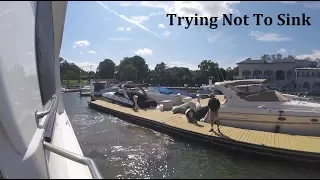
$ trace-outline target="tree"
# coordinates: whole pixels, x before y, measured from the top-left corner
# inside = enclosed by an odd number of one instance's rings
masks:
[[[266,54],[265,53],[262,57],[261,55],[261,59],[267,61],[267,60],[271,60],[270,55]]]
[[[136,81],[140,81],[141,82],[148,78],[148,74],[149,70],[148,66],[143,58],[139,56],[134,56],[132,57],[125,57],[122,61],[121,59],[118,69],[119,74],[120,73],[121,79],[125,77],[128,77],[128,74],[131,74],[132,76],[132,72],[128,72],[128,70],[133,71],[135,71],[136,75],[134,75]],[[128,73],[127,74],[127,75],[124,74]],[[130,65],[132,66],[129,66]]]
[[[276,57],[273,53],[271,56],[272,61],[273,60],[277,59],[276,58]]]
[[[208,79],[209,77],[213,77],[213,80],[216,81],[220,81],[220,80],[222,81],[219,71],[219,67],[218,63],[213,62],[210,60],[203,60],[198,66],[203,77],[206,77]]]
[[[282,58],[282,56],[279,52],[277,55],[276,53],[276,58],[277,60],[281,60]]]
[[[108,59],[106,59],[99,63],[99,64],[97,68],[96,73],[99,78],[106,79],[110,79],[114,78],[115,68],[115,64],[112,60]]]
[[[121,66],[120,76],[120,80],[123,81],[133,81],[137,80],[137,76],[138,72],[137,73],[137,68],[135,67],[131,64],[127,64],[122,67]]]

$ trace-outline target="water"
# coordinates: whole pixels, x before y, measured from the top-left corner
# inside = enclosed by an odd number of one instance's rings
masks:
[[[320,178],[320,168],[305,166],[302,164],[294,164],[277,160],[244,154],[239,152],[232,152],[219,148],[210,147],[200,143],[174,137],[132,124],[115,117],[89,109],[87,103],[89,97],[79,97],[78,93],[64,93],[63,98],[66,110],[74,129],[84,155],[94,159],[98,166],[104,178],[191,178]]]

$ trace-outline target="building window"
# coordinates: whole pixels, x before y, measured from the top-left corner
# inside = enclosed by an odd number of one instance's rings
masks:
[[[309,71],[306,72],[306,77],[310,77]]]
[[[315,77],[315,72],[312,72],[312,77]]]
[[[55,78],[55,57],[54,34],[53,28],[52,7],[52,2],[48,1],[38,1],[37,4],[36,18],[35,31],[36,58],[37,66],[37,71],[39,83],[40,93],[41,91],[41,97],[43,105],[47,103],[55,92],[56,91]]]
[[[288,71],[287,72],[287,79],[290,79],[292,76],[292,71],[290,70]]]
[[[317,78],[320,78],[320,72],[317,72]]]
[[[302,72],[302,77],[305,77],[305,72]]]
[[[297,77],[300,77],[300,72],[297,72]]]

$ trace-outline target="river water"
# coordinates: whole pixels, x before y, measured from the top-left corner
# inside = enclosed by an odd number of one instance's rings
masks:
[[[66,111],[69,117],[83,152],[85,156],[92,158],[97,164],[104,178],[191,178],[320,178],[320,168],[305,166],[302,164],[295,164],[238,152],[231,152],[223,149],[205,145],[206,144],[187,140],[157,132],[125,121],[107,114],[98,112],[88,108],[88,97],[80,97],[76,91],[75,93],[63,93],[63,99]]]

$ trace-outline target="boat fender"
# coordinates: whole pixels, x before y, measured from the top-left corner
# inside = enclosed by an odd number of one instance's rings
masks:
[[[274,131],[274,133],[279,133],[280,131],[280,126],[278,125],[276,125]]]
[[[189,108],[188,108],[185,113],[185,114],[187,118],[188,122],[193,122],[195,118],[195,111],[193,109]]]

